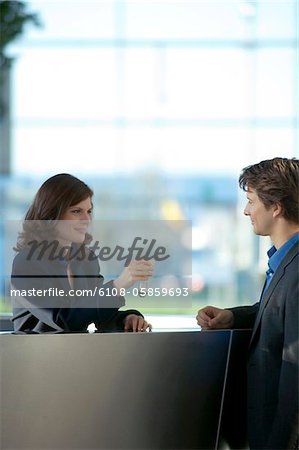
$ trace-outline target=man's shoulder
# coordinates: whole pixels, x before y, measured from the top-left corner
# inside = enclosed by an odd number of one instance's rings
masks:
[[[285,267],[285,266],[290,265],[298,268],[299,247],[299,242],[297,242],[291,247],[285,256],[281,264],[281,265]]]

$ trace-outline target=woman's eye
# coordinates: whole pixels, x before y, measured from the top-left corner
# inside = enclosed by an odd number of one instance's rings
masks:
[[[72,210],[74,211],[70,211],[73,213],[80,213],[80,210]]]

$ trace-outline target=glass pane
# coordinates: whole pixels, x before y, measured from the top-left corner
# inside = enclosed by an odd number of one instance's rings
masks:
[[[227,1],[190,1],[186,0],[172,1],[135,0],[127,2],[126,11],[126,36],[131,39],[186,39],[219,38],[243,38],[246,32],[246,25],[237,2]]]
[[[247,53],[241,50],[225,49],[174,49],[167,51],[165,67],[165,79],[163,83],[164,93],[162,109],[165,116],[171,117],[216,119],[221,118],[242,118],[248,116],[250,101],[248,97],[251,92],[250,67]]]
[[[111,126],[91,127],[36,127],[17,127],[15,134],[15,149],[14,162],[15,172],[20,174],[31,173],[39,174],[66,171],[72,171],[97,174],[126,172],[134,175],[140,171],[147,172],[190,173],[220,174],[224,173],[237,175],[241,169],[247,162],[252,150],[248,143],[248,135],[246,130],[241,128],[232,128],[170,127],[162,128],[136,126],[115,128]]]
[[[98,1],[90,0],[36,0],[28,2],[28,11],[37,13],[43,26],[42,28],[37,28],[30,26],[26,32],[26,39],[44,41],[51,39],[59,40],[72,38],[77,39],[111,38],[115,36],[115,4],[114,0],[102,0]]]
[[[261,1],[257,2],[258,13],[257,14],[257,28],[256,30],[258,39],[268,39],[270,38],[275,39],[279,38],[290,39],[295,39],[298,25],[298,12],[296,18],[296,8],[298,8],[298,3],[296,4],[296,0],[289,0],[271,1]]]
[[[41,119],[45,118],[58,120],[78,118],[87,119],[115,117],[117,109],[117,98],[116,79],[117,75],[116,54],[115,49],[80,49],[76,48],[66,49],[52,48],[50,49],[33,49],[24,51],[16,61],[14,83],[15,88],[14,101],[14,112],[17,118],[24,117]]]
[[[296,96],[294,95],[295,77],[294,66],[296,58],[295,50],[275,48],[262,48],[257,51],[256,58],[256,113],[258,117],[282,117],[280,118],[295,116],[297,108],[296,101]]]
[[[159,62],[157,50],[150,48],[128,48],[123,51],[123,75],[122,79],[123,95],[123,115],[128,118],[141,119],[151,119],[157,117],[158,113],[158,96],[159,88],[158,84]]]
[[[255,129],[256,146],[256,150],[255,159],[257,161],[264,159],[272,158],[277,156],[284,157],[292,158],[296,153],[296,143],[294,129],[290,128],[272,128]]]
[[[108,171],[112,172],[118,165],[116,148],[117,136],[114,128],[109,126],[100,128],[82,127],[75,127],[71,128],[63,127],[53,127],[49,125],[45,127],[30,127],[26,128],[20,127],[15,128],[14,143],[15,148],[13,164],[16,174],[23,174],[40,175],[44,174],[64,172],[91,173],[104,173]]]

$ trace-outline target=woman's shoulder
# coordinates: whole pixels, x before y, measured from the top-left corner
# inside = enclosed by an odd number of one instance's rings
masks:
[[[13,260],[12,267],[12,276],[17,276],[28,273],[28,253],[27,249],[23,249],[23,250],[18,251]]]
[[[22,249],[17,251],[16,255],[14,257],[14,262],[19,263],[27,261],[30,259],[30,248],[28,247],[26,247]]]
[[[18,251],[14,257],[12,267],[12,274],[31,274],[34,267],[34,274],[38,268],[38,270],[42,268],[43,264],[37,253],[32,252],[31,248],[26,246],[22,249]]]

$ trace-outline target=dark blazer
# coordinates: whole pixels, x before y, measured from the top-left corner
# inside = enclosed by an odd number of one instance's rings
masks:
[[[73,275],[73,292],[69,283],[67,273],[67,266],[68,262],[60,258],[53,259],[46,250],[41,258],[39,253],[30,254],[30,249],[26,248],[16,255],[13,262],[11,280],[11,288],[18,292],[12,292],[13,318],[14,330],[18,332],[33,333],[58,332],[84,332],[90,323],[94,322],[99,331],[119,330],[123,329],[123,319],[129,314],[141,315],[137,310],[118,311],[118,309],[126,303],[124,297],[116,296],[113,287],[113,281],[105,283],[100,271],[98,260],[93,253],[87,249],[83,259],[81,255],[69,261]],[[38,290],[42,292],[41,296],[36,295]],[[99,290],[104,294],[99,296]]]
[[[298,448],[298,406],[298,363],[299,359],[298,344],[298,304],[299,296],[298,281],[299,258],[298,244],[295,244],[289,251],[275,273],[260,303],[247,307],[232,308],[235,328],[248,328],[253,327],[252,337],[249,345],[247,375],[248,428],[249,434],[250,449],[283,449]]]

